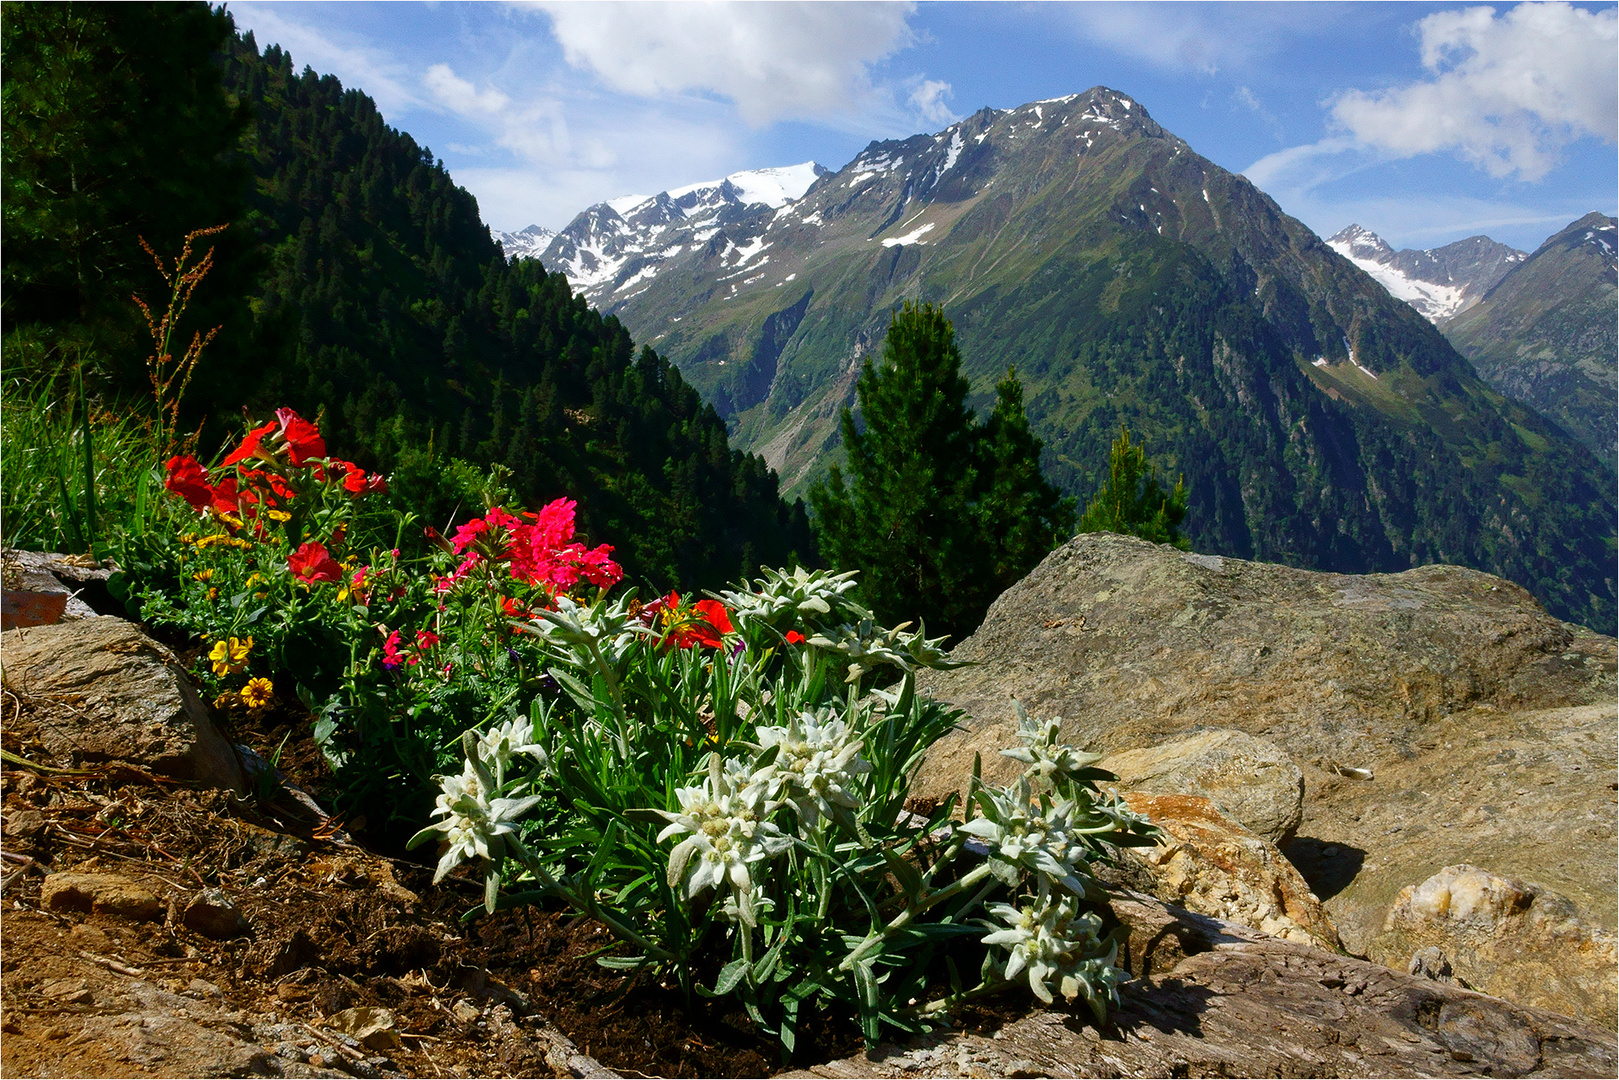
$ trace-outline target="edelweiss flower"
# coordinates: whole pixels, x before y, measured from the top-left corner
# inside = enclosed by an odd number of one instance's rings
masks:
[[[1009,981],[1025,970],[1033,993],[1047,1004],[1053,1003],[1052,983],[1069,1001],[1082,994],[1095,1006],[1098,1001],[1113,998],[1118,977],[1111,955],[1101,956],[1098,935],[1102,922],[1094,913],[1078,913],[1075,899],[1066,896],[1054,902],[1044,888],[1033,903],[1016,907],[1002,903],[988,905],[987,910],[1006,925],[980,939],[984,944],[1005,946],[1010,953],[1003,975]],[[1105,988],[1105,999],[1098,991]]]
[[[542,765],[549,765],[549,757],[544,747],[535,742],[532,721],[527,717],[517,717],[499,725],[478,737],[476,751],[478,756],[497,770],[497,775],[502,774],[514,754],[527,754],[538,759]]]
[[[520,798],[490,798],[491,779],[478,762],[468,759],[460,776],[440,776],[441,788],[432,816],[445,818],[419,831],[406,846],[414,846],[436,831],[444,833],[449,845],[440,860],[433,880],[436,884],[453,868],[472,856],[495,860],[502,858],[506,850],[503,837],[516,831],[518,819],[539,801],[539,795]]]
[[[667,879],[670,886],[683,882],[688,899],[710,887],[728,883],[735,895],[739,920],[748,927],[755,925],[754,887],[749,865],[785,852],[793,842],[765,817],[765,785],[753,782],[735,763],[722,763],[717,754],[709,756],[709,775],[700,787],[681,787],[675,792],[680,804],[679,812],[657,811],[671,822],[657,835],[658,842],[684,834],[689,834],[670,852]]]
[[[1074,774],[1101,761],[1101,755],[1084,752],[1059,742],[1061,719],[1053,718],[1041,723],[1032,720],[1021,703],[1013,700],[1019,722],[1017,737],[1025,744],[1022,748],[1000,750],[1001,755],[1030,765],[1028,771],[1036,780],[1036,788],[1053,791],[1061,780],[1074,780]]]
[[[788,727],[761,727],[756,733],[761,749],[779,748],[768,777],[773,781],[769,797],[791,801],[805,826],[813,826],[822,815],[831,815],[833,804],[851,809],[859,807],[859,800],[851,790],[856,777],[872,772],[872,766],[860,755],[864,740],[859,732],[841,719],[821,720],[806,710],[790,721]]]
[[[1086,890],[1087,850],[1081,837],[1071,826],[1076,804],[1067,800],[1043,809],[1033,804],[1028,779],[1021,777],[1017,785],[997,792],[979,791],[976,796],[984,814],[957,828],[994,846],[993,855],[1011,864],[1035,871],[1082,896]]]

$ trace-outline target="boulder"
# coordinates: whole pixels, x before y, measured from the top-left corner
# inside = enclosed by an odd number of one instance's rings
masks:
[[[21,627],[53,624],[61,620],[94,617],[97,612],[82,596],[88,588],[105,595],[105,583],[113,571],[89,556],[23,551],[8,548],[0,552],[0,584],[4,587],[0,600],[0,629],[7,630]]]
[[[1131,792],[1123,796],[1133,810],[1150,818],[1165,834],[1157,846],[1119,849],[1117,864],[1097,867],[1098,876],[1112,886],[1126,885],[1192,911],[1239,924],[1272,936],[1333,951],[1342,951],[1337,930],[1317,897],[1272,842],[1222,815],[1210,800],[1199,796],[1159,795]]]
[[[121,760],[166,775],[195,781],[205,786],[244,790],[243,772],[234,749],[215,727],[201,698],[172,653],[123,618],[96,616],[58,624],[5,631],[0,637],[4,686],[33,700],[38,739],[53,754],[82,761]]]
[[[182,923],[188,928],[214,940],[226,940],[246,933],[249,929],[247,921],[240,910],[221,889],[208,889],[193,898],[187,905],[182,916]]]
[[[1121,959],[1139,979],[1121,988],[1122,1003],[1099,1028],[1081,1010],[1045,1009],[1008,1024],[992,1036],[943,1031],[783,1075],[802,1078],[1025,1076],[1126,1077],[1191,1076],[1499,1076],[1610,1077],[1619,1069],[1619,1049],[1610,1030],[1280,939],[1169,906],[1146,896],[1115,897],[1112,911],[1127,929]]]
[[[1582,924],[1569,899],[1529,883],[1504,878],[1475,866],[1447,866],[1423,883],[1402,889],[1368,950],[1368,958],[1553,1011],[1592,1017],[1612,1027],[1619,1022],[1619,958],[1614,934]]]
[[[1203,796],[1213,801],[1227,817],[1278,845],[1293,839],[1301,819],[1304,784],[1302,771],[1283,750],[1271,743],[1236,730],[1218,729],[1200,732],[1145,748],[1114,754],[1100,762],[1098,766],[1118,776],[1117,790],[1158,794]]]
[[[1491,574],[1434,565],[1387,575],[1330,574],[1190,553],[1111,534],[1084,534],[1064,545],[993,604],[982,627],[952,654],[974,666],[923,674],[920,689],[966,710],[970,719],[931,750],[912,792],[936,798],[961,788],[981,752],[986,783],[1005,782],[1017,768],[997,751],[1016,744],[1012,694],[1037,718],[1061,716],[1066,742],[1107,755],[1146,747],[1211,726],[1239,730],[1284,748],[1304,773],[1305,799],[1297,837],[1282,848],[1329,910],[1347,949],[1364,954],[1400,890],[1448,865],[1470,863],[1553,890],[1569,899],[1586,925],[1611,932],[1616,908],[1614,770],[1619,761],[1615,639],[1552,618],[1521,588]]]

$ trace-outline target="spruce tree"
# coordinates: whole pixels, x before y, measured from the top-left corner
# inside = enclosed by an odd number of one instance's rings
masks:
[[[1029,430],[1023,410],[1021,386],[1012,372],[997,386],[997,403],[985,425],[979,427],[966,403],[968,388],[951,324],[939,307],[907,304],[892,319],[879,366],[866,359],[856,388],[862,424],[846,408],[841,416],[848,470],[834,466],[827,480],[811,491],[822,557],[833,567],[860,570],[862,596],[884,622],[922,621],[930,634],[944,633],[958,639],[975,629],[995,596],[1026,573],[1065,535],[1073,520],[1073,506],[1045,482],[1038,465],[1040,443]]]
[[[1184,550],[1190,549],[1190,542],[1179,533],[1178,526],[1186,514],[1187,498],[1183,477],[1171,492],[1165,492],[1157,478],[1155,466],[1147,465],[1145,442],[1133,445],[1128,427],[1121,425],[1120,433],[1111,447],[1109,476],[1088,505],[1077,526],[1077,533],[1104,531],[1137,536],[1156,543],[1167,543]]]
[[[1052,549],[1074,531],[1075,500],[1062,494],[1046,481],[1039,464],[1042,441],[1031,432],[1024,407],[1022,388],[1014,367],[997,385],[997,402],[980,432],[978,453],[980,490],[975,509],[982,535],[980,548],[994,585],[987,603],[1028,574]]]

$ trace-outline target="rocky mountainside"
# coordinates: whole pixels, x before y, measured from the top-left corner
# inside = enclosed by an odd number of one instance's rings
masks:
[[[1388,289],[1390,294],[1411,304],[1419,312],[1436,324],[1475,305],[1512,268],[1527,258],[1527,254],[1479,234],[1432,250],[1405,249],[1397,252],[1378,235],[1353,223],[1325,242]]]
[[[769,216],[803,194],[827,170],[813,161],[794,166],[739,172],[720,180],[688,185],[652,196],[630,195],[589,207],[554,236],[536,224],[523,232],[547,236],[544,245],[536,243],[517,257],[538,257],[548,269],[564,271],[575,291],[605,312],[641,293],[665,266],[683,254],[705,249],[726,230]],[[744,267],[755,252],[720,248],[720,262],[730,259],[735,266]]]
[[[1616,463],[1619,405],[1619,291],[1616,287],[1616,219],[1592,211],[1548,239],[1528,259],[1512,267],[1479,303],[1443,324],[1444,334],[1494,388],[1527,402],[1564,426],[1612,469]]]
[[[1430,946],[1473,986],[1544,1006],[1538,995],[1561,983],[1561,1009],[1613,1023],[1615,902],[1616,641],[1550,617],[1522,590],[1500,578],[1452,566],[1429,566],[1394,575],[1342,576],[1190,553],[1111,534],[1087,534],[1060,548],[991,607],[983,626],[952,654],[972,665],[921,679],[922,690],[966,709],[971,719],[931,750],[915,790],[940,797],[961,787],[980,754],[986,783],[1002,781],[1012,763],[996,754],[1016,728],[1012,696],[1039,720],[1061,717],[1064,741],[1108,755],[1140,750],[1211,729],[1233,729],[1282,749],[1303,774],[1303,803],[1295,834],[1280,848],[1325,905],[1347,950],[1405,968]],[[1549,961],[1558,941],[1571,944],[1564,960]]]
[[[940,300],[953,321],[979,405],[1009,366],[1017,366],[1033,430],[1045,441],[1047,475],[1065,491],[1086,498],[1098,485],[1121,421],[1146,437],[1162,471],[1185,476],[1191,496],[1185,530],[1200,550],[1347,572],[1397,570],[1434,561],[1478,566],[1525,584],[1557,613],[1603,628],[1615,622],[1610,552],[1615,496],[1591,454],[1534,412],[1491,391],[1431,325],[1245,181],[1200,157],[1123,93],[1099,89],[1007,110],[986,109],[938,133],[874,144],[779,209],[722,210],[696,244],[669,244],[656,264],[622,265],[601,306],[676,363],[732,425],[735,442],[765,456],[789,492],[801,492],[838,453],[837,414],[851,398],[861,358],[881,343],[892,306],[905,299]],[[619,212],[606,206],[591,211],[598,225],[618,227]],[[659,199],[635,213],[669,215]]]

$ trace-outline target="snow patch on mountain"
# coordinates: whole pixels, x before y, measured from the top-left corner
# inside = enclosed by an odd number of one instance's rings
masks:
[[[1354,223],[1328,239],[1326,244],[1377,281],[1393,296],[1408,303],[1432,322],[1439,323],[1476,304],[1512,267],[1527,258],[1526,254],[1482,236],[1474,236],[1434,250],[1395,250],[1378,235]]]
[[[493,238],[501,244],[508,260],[537,257],[546,247],[556,234],[551,230],[536,224],[517,232],[491,231]]]

